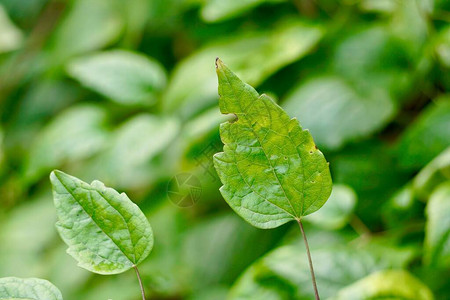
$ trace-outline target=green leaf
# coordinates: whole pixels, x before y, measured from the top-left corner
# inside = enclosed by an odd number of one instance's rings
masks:
[[[165,71],[158,62],[143,55],[128,51],[120,50],[113,50],[75,59],[68,65],[67,70],[72,77],[78,80],[84,85],[120,104],[127,105],[147,105],[152,104],[157,101],[156,95],[164,87],[166,80]]]
[[[331,75],[327,76],[316,77],[306,81],[293,90],[284,102],[283,107],[289,112],[300,120],[302,120],[302,124],[311,131],[319,145],[331,149],[336,149],[344,145],[349,141],[362,138],[374,132],[389,121],[395,111],[395,106],[388,93],[380,90],[377,92],[370,92],[356,89],[351,83],[346,81],[339,77]]]
[[[431,195],[428,203],[426,209],[427,220],[425,234],[425,250],[424,261],[429,265],[434,267],[438,265],[443,268],[450,266],[450,181],[447,182],[440,185]]]
[[[15,50],[21,46],[23,42],[23,35],[21,31],[12,23],[2,5],[0,5],[0,53],[6,52],[10,51]]]
[[[285,0],[230,0],[226,1],[218,0],[208,0],[202,8],[201,13],[203,19],[208,22],[213,22],[222,21],[239,15],[255,7],[264,3],[285,2]]]
[[[145,187],[167,171],[169,165],[165,165],[162,170],[158,172],[155,168],[157,167],[156,158],[164,152],[179,132],[180,127],[177,119],[166,117],[153,115],[145,113],[141,113],[127,120],[116,129],[102,153],[95,157],[88,168],[81,170],[90,178],[101,178],[107,183],[116,187],[129,189]]]
[[[49,176],[53,187],[53,193],[58,219],[56,226],[61,237],[69,247],[67,252],[77,260],[79,266],[96,273],[103,274],[116,274],[121,273],[142,262],[149,254],[153,246],[153,234],[150,224],[138,206],[131,201],[124,193],[120,194],[113,189],[105,187],[103,183],[96,180],[89,184],[55,169]]]
[[[186,119],[217,102],[217,96],[216,77],[211,66],[211,61],[218,56],[226,58],[229,64],[239,76],[254,86],[258,85],[281,68],[299,59],[309,53],[322,37],[324,32],[322,27],[299,21],[290,20],[274,26],[273,30],[267,31],[245,32],[236,36],[217,40],[201,49],[180,63],[175,70],[170,81],[162,102],[166,112],[177,113]]]
[[[52,284],[46,280],[35,278],[27,278],[25,279],[13,277],[6,277],[4,278],[0,278],[0,299],[11,300],[62,300],[63,298],[60,291]]]
[[[336,297],[332,297],[333,300],[353,300],[390,299],[402,299],[406,300],[410,299],[421,300],[432,300],[434,299],[433,295],[427,286],[407,272],[402,270],[387,270],[374,273],[345,288],[338,293]]]
[[[60,114],[45,127],[39,133],[36,137],[25,163],[25,176],[28,180],[33,181],[39,179],[41,175],[48,172],[54,168],[56,168],[69,161],[73,162],[79,160],[89,157],[96,153],[105,145],[108,136],[108,132],[105,127],[106,119],[106,111],[100,107],[91,105],[79,105],[71,108]]]
[[[353,213],[357,199],[356,193],[348,186],[339,184],[335,184],[329,199],[320,210],[306,217],[305,220],[318,226],[327,229],[339,229],[343,227],[347,224]]]
[[[400,139],[398,146],[398,158],[400,162],[404,167],[413,168],[419,168],[431,161],[437,155],[448,147],[450,139],[450,115],[450,96],[446,95],[441,97],[428,105],[418,118],[409,126]]]
[[[325,203],[331,193],[332,181],[328,165],[322,153],[317,149],[309,132],[301,128],[298,121],[289,117],[272,99],[265,95],[260,95],[250,86],[243,82],[217,58],[216,68],[219,81],[220,109],[223,114],[234,114],[238,117],[234,123],[226,122],[221,124],[220,130],[221,138],[225,145],[224,152],[218,153],[214,156],[214,163],[223,185],[220,190],[226,201],[240,216],[253,225],[260,228],[272,228],[277,227],[289,221],[298,219],[316,211]]]

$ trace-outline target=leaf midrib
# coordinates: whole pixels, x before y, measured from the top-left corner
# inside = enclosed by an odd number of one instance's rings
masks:
[[[253,126],[251,126],[246,122],[248,127],[250,127],[253,134],[257,140],[271,168],[272,172],[277,180],[284,194],[285,198],[290,205],[294,213],[294,214],[293,214],[284,209],[270,201],[265,197],[262,197],[263,199],[279,208],[284,211],[295,219],[299,218],[295,215],[295,213],[296,213],[294,208],[286,193],[284,188],[275,172],[274,168],[269,159],[263,146],[254,130]],[[227,75],[225,77],[234,94],[236,95],[236,92],[233,86],[229,80]],[[244,111],[240,101],[238,101],[239,106],[244,115],[248,114]],[[254,190],[251,186],[247,184],[250,188],[254,191]],[[272,120],[271,118],[270,111],[269,114],[270,120]],[[242,179],[243,177],[240,171],[239,170],[239,174],[240,172]],[[256,100],[260,100],[258,96]],[[254,105],[252,104],[256,102],[251,102],[253,103],[249,105]],[[266,105],[265,102],[264,105]]]

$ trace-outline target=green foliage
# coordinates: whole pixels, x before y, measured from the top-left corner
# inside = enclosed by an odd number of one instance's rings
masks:
[[[238,77],[275,101],[291,117],[297,117],[329,162],[334,187],[330,197],[320,210],[302,218],[310,244],[320,295],[325,299],[377,272],[401,269],[413,275],[433,292],[435,299],[450,299],[447,241],[450,226],[446,222],[447,193],[450,176],[449,96],[450,92],[450,33],[448,0],[112,0],[0,0],[0,277],[46,278],[61,290],[66,300],[137,299],[137,284],[134,272],[102,277],[77,266],[77,261],[65,253],[66,246],[53,226],[57,218],[47,175],[56,168],[89,182],[96,179],[130,196],[150,221],[157,241],[150,255],[138,265],[149,300],[225,300],[240,291],[243,299],[314,299],[304,249],[296,222],[289,222],[272,230],[259,230],[230,210],[219,190],[221,183],[214,168],[213,154],[221,151],[219,124],[235,119],[234,114],[222,115],[218,107],[217,78],[213,62],[216,57],[222,58]],[[197,177],[202,192],[195,205],[180,209],[167,197],[170,179],[183,172]],[[380,282],[372,280],[363,284],[368,291]],[[181,190],[195,192],[185,185]],[[397,280],[392,274],[386,281]]]
[[[71,62],[68,66],[68,73],[83,84],[121,104],[128,105],[134,105],[138,104],[145,105],[153,104],[156,100],[156,93],[164,87],[165,83],[165,73],[161,66],[156,62],[144,56],[130,52],[121,50],[115,50],[77,59]]]
[[[53,171],[50,176],[58,219],[56,226],[61,237],[69,247],[67,252],[77,260],[79,266],[96,273],[103,274],[116,274],[121,273],[141,263],[149,254],[153,246],[153,232],[144,214],[124,193],[120,194],[114,190],[106,187],[100,181],[93,181],[90,185],[76,178],[59,171]]]
[[[11,300],[18,300],[22,299],[27,300],[63,300],[61,293],[53,284],[46,280],[35,278],[29,278],[25,279],[13,277],[7,277],[5,278],[0,278],[0,299]]]
[[[222,123],[220,127],[221,138],[224,144],[224,151],[214,155],[214,164],[223,184],[220,190],[226,201],[240,216],[253,225],[260,228],[272,228],[277,227],[291,220],[297,220],[318,210],[326,201],[331,193],[332,183],[328,165],[322,153],[317,149],[309,132],[302,129],[297,119],[291,119],[267,94],[260,95],[250,86],[241,81],[220,59],[216,59],[216,68],[219,81],[220,109],[223,114],[235,114],[237,121]]]

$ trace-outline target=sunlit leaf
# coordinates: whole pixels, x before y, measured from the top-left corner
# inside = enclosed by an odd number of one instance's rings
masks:
[[[143,261],[149,254],[153,246],[153,234],[149,222],[138,206],[131,201],[124,193],[120,194],[113,189],[105,187],[99,180],[88,184],[76,178],[59,171],[53,171],[50,176],[58,219],[56,226],[61,237],[69,247],[67,252],[77,260],[80,267],[99,274],[115,274],[124,272]]]
[[[433,295],[427,286],[406,271],[400,270],[387,270],[374,273],[341,290],[336,297],[332,297],[333,300],[345,300],[356,299],[360,300],[381,299],[404,299],[427,300],[432,300],[434,299]]]
[[[218,56],[226,60],[241,78],[253,85],[258,85],[279,69],[297,60],[311,51],[321,38],[323,34],[323,28],[319,26],[297,21],[291,21],[276,25],[273,30],[266,32],[247,32],[234,37],[217,40],[201,49],[179,64],[173,74],[163,99],[164,111],[175,112],[185,118],[189,117],[201,110],[215,103],[217,96],[217,82],[211,62]]]
[[[156,95],[164,87],[166,79],[164,70],[158,62],[140,54],[122,50],[114,50],[100,53],[75,59],[68,65],[68,73],[84,85],[121,104],[128,105],[134,105],[138,104],[145,105],[153,104],[156,100]]]
[[[13,300],[18,300],[22,299],[27,300],[63,300],[61,293],[53,284],[46,280],[35,278],[29,278],[25,279],[13,277],[7,277],[5,278],[0,278],[0,299]]]
[[[329,199],[320,210],[306,217],[305,220],[323,228],[330,229],[339,229],[345,226],[351,217],[357,201],[357,196],[351,188],[345,185],[335,184],[337,185],[333,185],[333,189]]]
[[[425,254],[424,259],[426,263],[432,266],[440,265],[443,268],[450,266],[450,181],[442,184],[431,194],[426,210],[427,218],[425,241]]]
[[[217,153],[214,157],[215,166],[223,185],[220,190],[227,203],[243,218],[254,226],[262,228],[272,228],[277,227],[291,220],[299,219],[318,210],[326,201],[331,193],[332,183],[328,165],[322,153],[317,149],[309,132],[301,128],[298,121],[289,117],[272,99],[265,95],[259,95],[253,88],[242,81],[218,59],[216,60],[219,83],[219,106],[223,114],[236,114],[237,121],[222,123],[220,129],[221,138],[225,145],[224,152]]]

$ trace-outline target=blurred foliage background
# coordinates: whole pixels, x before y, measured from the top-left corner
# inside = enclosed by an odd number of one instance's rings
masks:
[[[232,213],[218,191],[220,185],[210,158],[222,148],[217,125],[228,118],[219,114],[214,59],[218,56],[245,81],[275,98],[291,117],[297,117],[304,128],[308,128],[329,161],[336,188],[323,210],[305,218],[321,297],[360,298],[388,295],[394,299],[436,299],[450,299],[450,93],[450,2],[446,0],[205,0],[0,0],[0,276],[44,277],[58,286],[67,300],[139,299],[138,283],[132,271],[116,276],[94,275],[76,266],[54,229],[55,217],[48,174],[55,167],[89,182],[95,178],[129,195],[146,212],[155,232],[155,248],[141,268],[149,299],[313,299],[305,252],[297,225],[291,223],[274,230],[257,230]],[[183,208],[168,200],[169,180],[182,172],[195,175],[203,188],[197,204]]]

